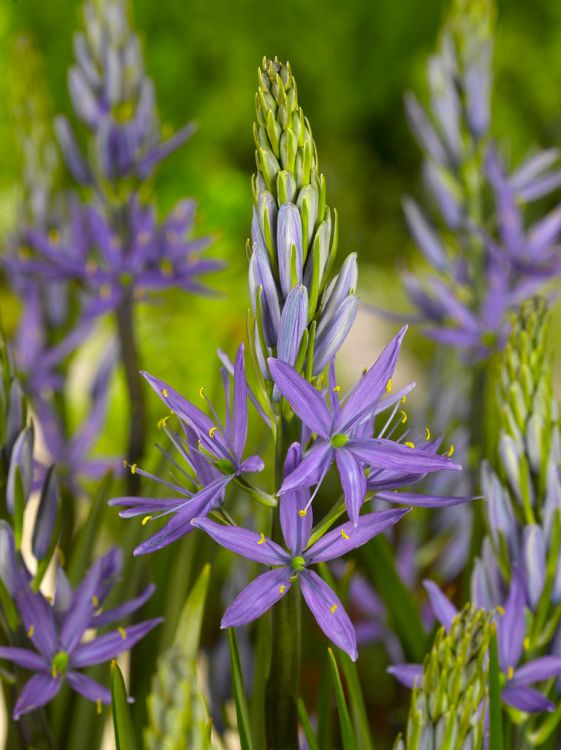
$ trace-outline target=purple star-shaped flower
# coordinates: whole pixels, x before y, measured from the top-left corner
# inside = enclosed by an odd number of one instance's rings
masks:
[[[274,359],[269,359],[270,372],[277,387],[308,430],[317,436],[312,445],[297,468],[286,477],[280,489],[279,494],[295,489],[320,484],[334,460],[337,465],[349,518],[356,526],[367,489],[366,468],[388,470],[404,476],[424,474],[445,469],[461,470],[461,466],[434,452],[418,449],[412,443],[402,444],[387,438],[365,436],[365,425],[369,426],[376,412],[386,407],[380,404],[389,389],[406,326],[405,326],[383,351],[375,363],[340,403],[338,393],[340,388],[335,385],[332,367],[328,400],[287,363]],[[387,499],[393,500],[391,493]]]
[[[357,656],[356,634],[350,619],[336,594],[309,566],[318,563],[335,559],[364,544],[399,521],[409,510],[398,509],[362,515],[356,525],[348,522],[333,529],[308,547],[312,527],[312,513],[308,509],[309,491],[302,489],[284,492],[280,502],[280,522],[287,550],[260,533],[233,526],[223,526],[207,518],[195,519],[192,524],[203,530],[222,546],[249,559],[272,566],[272,570],[262,574],[241,591],[222,617],[221,628],[244,625],[258,618],[286,595],[295,581],[299,581],[303,597],[320,627],[329,639],[356,660]],[[301,446],[295,442],[289,449],[284,467],[284,474],[289,475],[301,462]]]
[[[496,618],[499,664],[503,675],[504,685],[501,691],[501,697],[504,703],[519,710],[531,713],[555,710],[554,704],[540,692],[528,686],[561,674],[561,656],[543,656],[532,660],[517,668],[523,653],[525,634],[525,620],[524,613],[526,598],[523,576],[519,568],[515,568],[508,597],[503,607],[497,607],[498,616]],[[450,602],[438,586],[431,581],[424,581],[435,616],[448,631],[458,612],[454,605]],[[421,664],[397,664],[388,669],[401,683],[412,688],[422,675],[423,669]]]
[[[99,705],[111,703],[110,690],[78,670],[111,660],[130,649],[163,619],[157,618],[105,633],[87,641],[82,641],[86,631],[113,623],[136,611],[153,593],[154,587],[150,586],[137,598],[106,612],[100,609],[122,565],[120,551],[115,548],[94,563],[76,590],[71,590],[63,574],[59,570],[55,602],[51,605],[40,592],[34,594],[29,587],[29,576],[17,563],[14,557],[9,567],[18,580],[12,587],[17,607],[28,637],[34,648],[0,647],[0,657],[36,673],[26,683],[18,697],[13,714],[14,720],[52,700],[65,682],[74,690]]]
[[[194,492],[178,484],[162,480],[134,466],[130,469],[161,483],[183,496],[169,499],[124,497],[111,500],[109,504],[126,506],[126,510],[120,512],[121,517],[145,516],[145,521],[171,514],[171,518],[163,528],[135,549],[135,554],[145,554],[160,549],[186,534],[192,530],[191,522],[193,518],[206,515],[222,501],[225,489],[232,480],[244,473],[261,472],[265,465],[258,454],[243,458],[247,438],[248,418],[248,386],[245,374],[243,344],[238,350],[234,367],[233,386],[233,399],[231,395],[230,377],[224,367],[223,379],[226,402],[226,420],[223,424],[201,388],[201,396],[207,400],[214,417],[214,421],[196,406],[184,398],[165,382],[148,374],[142,373],[148,382],[172,412],[178,417],[184,428],[184,437],[167,429],[166,431],[174,445],[197,479],[198,488]],[[181,471],[183,478],[193,484],[193,477],[174,461],[174,466]]]

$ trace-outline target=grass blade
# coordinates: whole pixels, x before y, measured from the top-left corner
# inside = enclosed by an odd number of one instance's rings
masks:
[[[319,745],[303,700],[300,697],[297,702],[298,713],[300,721],[309,750],[319,750]]]
[[[232,687],[235,701],[237,718],[238,730],[241,750],[253,750],[248,709],[246,694],[244,687],[243,676],[237,640],[234,628],[228,628],[228,638],[230,650],[230,658],[232,677]]]
[[[112,706],[113,722],[116,746],[117,750],[136,750],[136,745],[134,732],[127,699],[127,692],[122,674],[117,664],[113,662],[111,674],[111,686]]]
[[[332,681],[335,693],[340,725],[342,744],[343,750],[358,750],[358,746],[355,739],[351,720],[344,693],[335,656],[331,648],[328,650]]]
[[[496,630],[495,627],[491,637],[489,652],[489,747],[495,750],[504,750],[504,743],[501,700],[500,670],[499,666],[497,640]]]

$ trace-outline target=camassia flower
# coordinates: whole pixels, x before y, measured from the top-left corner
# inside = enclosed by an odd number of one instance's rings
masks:
[[[64,683],[88,699],[97,703],[99,712],[102,704],[111,704],[110,690],[78,670],[109,661],[131,648],[163,619],[157,618],[105,633],[87,641],[82,640],[86,631],[113,623],[136,611],[153,593],[154,587],[150,586],[138,597],[105,613],[100,609],[122,567],[121,552],[116,547],[94,563],[79,586],[72,592],[63,573],[59,570],[55,600],[52,605],[40,592],[34,593],[29,586],[28,575],[13,559],[10,566],[12,573],[16,578],[11,587],[22,623],[33,648],[0,647],[0,657],[35,673],[28,681],[18,696],[13,715],[15,721],[23,715],[48,703],[56,696]]]
[[[400,520],[409,510],[399,509],[362,515],[355,526],[350,521],[331,530],[314,543],[309,545],[312,528],[312,512],[306,511],[309,501],[309,493],[306,489],[284,492],[280,502],[280,521],[286,549],[269,539],[264,534],[234,526],[224,526],[206,518],[195,519],[192,524],[203,530],[222,546],[249,559],[271,566],[272,570],[262,574],[241,591],[222,617],[221,628],[240,626],[251,622],[259,617],[287,594],[294,583],[299,582],[304,599],[324,634],[355,661],[358,655],[354,628],[337,595],[309,566],[337,558],[362,545]],[[295,442],[288,450],[283,473],[288,476],[301,462],[301,446]]]
[[[503,686],[501,692],[502,701],[509,706],[524,712],[535,713],[554,710],[555,706],[548,698],[539,691],[528,686],[534,683],[544,681],[561,674],[561,656],[542,656],[518,666],[523,655],[526,629],[525,616],[526,597],[523,577],[520,568],[515,568],[509,593],[504,606],[497,607],[495,621],[497,629],[499,664],[502,674]],[[435,615],[448,632],[458,612],[455,607],[447,598],[438,586],[431,581],[424,582]],[[388,671],[406,686],[413,687],[422,674],[422,664],[400,664],[391,666]]]
[[[348,515],[355,526],[358,522],[360,509],[367,491],[366,467],[394,472],[392,479],[393,486],[406,483],[409,476],[444,470],[461,470],[461,466],[431,450],[416,448],[413,442],[400,443],[383,436],[374,437],[366,436],[365,427],[369,428],[376,413],[388,407],[383,400],[391,388],[391,381],[405,330],[405,326],[383,351],[375,363],[340,403],[338,395],[340,388],[335,384],[332,367],[329,388],[328,400],[288,364],[279,360],[269,359],[269,368],[276,386],[309,431],[317,436],[300,464],[285,479],[280,489],[280,494],[296,489],[320,484],[333,462],[337,465]],[[401,499],[404,504],[423,504],[419,496],[410,495]],[[400,502],[400,496],[389,493],[384,499]],[[428,498],[427,502],[432,505],[435,498]],[[400,476],[405,478],[405,482],[398,482]]]
[[[208,402],[214,421],[165,382],[146,373],[144,377],[183,426],[184,435],[166,429],[168,436],[191,472],[187,472],[173,460],[174,466],[180,470],[182,476],[191,486],[195,485],[195,491],[178,484],[160,479],[133,465],[130,470],[153,479],[178,493],[182,497],[170,499],[123,497],[111,500],[109,504],[126,506],[126,510],[120,512],[121,517],[144,516],[143,523],[171,514],[171,518],[163,528],[135,549],[135,554],[144,554],[160,549],[193,530],[190,522],[196,517],[205,516],[222,502],[226,487],[242,474],[263,471],[264,463],[257,454],[243,459],[248,427],[248,388],[244,364],[244,348],[242,344],[238,350],[234,367],[232,399],[230,379],[225,367],[222,371],[226,403],[226,421],[222,423],[202,388],[199,395]]]

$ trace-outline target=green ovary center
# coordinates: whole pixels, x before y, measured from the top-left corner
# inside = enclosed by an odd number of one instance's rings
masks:
[[[53,677],[60,676],[64,675],[68,666],[69,660],[69,653],[62,651],[58,651],[54,656],[52,660],[52,671]]]
[[[304,569],[306,564],[305,559],[301,556],[296,556],[292,558],[292,566],[295,571],[300,571]]]
[[[340,433],[333,435],[330,442],[332,446],[336,448],[343,447],[348,443],[349,439],[347,435]]]

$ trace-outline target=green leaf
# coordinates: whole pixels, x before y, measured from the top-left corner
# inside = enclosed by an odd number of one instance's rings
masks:
[[[344,653],[341,652],[339,662],[341,664],[349,694],[352,718],[358,745],[363,750],[374,750],[374,746],[364,700],[361,688],[356,664]]]
[[[247,701],[245,692],[238,645],[234,628],[228,628],[228,637],[230,652],[230,658],[232,677],[232,686],[236,707],[237,721],[241,750],[252,750],[252,742]]]
[[[358,746],[354,736],[353,729],[345,697],[336,659],[331,647],[328,650],[332,681],[335,693],[340,725],[342,744],[343,750],[358,750]]]
[[[207,563],[203,568],[197,580],[189,593],[178,623],[174,643],[181,648],[187,658],[194,659],[197,655],[210,576],[211,566]]]
[[[399,638],[405,653],[406,660],[411,662],[422,663],[427,649],[428,641],[413,593],[404,584],[395,566],[395,562],[387,540],[383,535],[376,537],[361,549],[359,554],[366,565],[370,578],[383,601],[390,615],[393,626]]]
[[[134,731],[127,701],[127,693],[123,677],[118,666],[115,661],[112,665],[111,676],[111,686],[112,706],[113,722],[116,746],[117,750],[136,750],[136,745]]]
[[[297,707],[301,725],[309,748],[309,750],[319,750],[319,745],[316,737],[308,714],[304,703],[300,697],[297,702]]]
[[[500,672],[498,657],[498,653],[496,629],[493,629],[489,650],[489,726],[490,730],[489,741],[489,746],[495,750],[504,750],[501,697]]]

